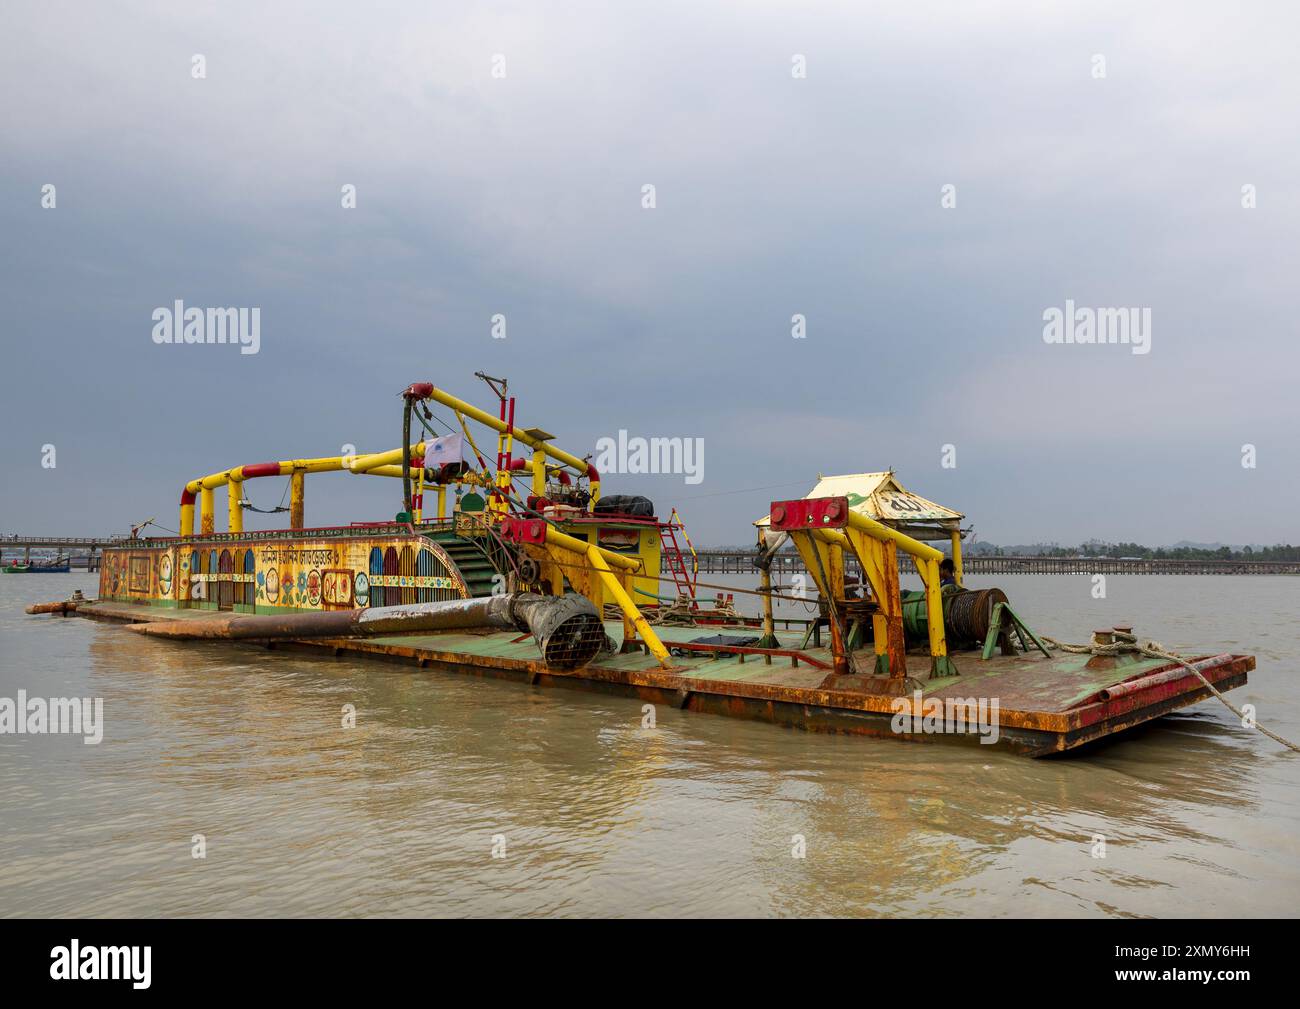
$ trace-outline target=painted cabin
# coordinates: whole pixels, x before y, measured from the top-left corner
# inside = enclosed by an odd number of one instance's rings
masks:
[[[358,608],[475,597],[506,591],[511,563],[498,539],[484,535],[464,514],[457,519],[418,525],[399,523],[199,535],[181,538],[141,538],[104,550],[99,599],[191,609],[208,609],[260,614]],[[657,523],[583,520],[565,524],[572,534],[628,556],[640,556],[647,574],[635,578],[636,589],[648,596],[659,592],[660,541]]]

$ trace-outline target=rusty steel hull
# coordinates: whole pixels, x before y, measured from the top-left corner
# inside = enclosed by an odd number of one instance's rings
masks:
[[[632,675],[591,666],[562,674],[527,663],[504,665],[500,660],[484,661],[479,657],[400,645],[339,641],[327,647],[336,655],[351,653],[448,672],[630,697],[694,712],[745,718],[791,728],[918,742],[979,742],[979,732],[935,733],[895,730],[894,713],[887,705],[895,698],[882,694],[863,696],[845,692],[745,684],[692,679],[651,671]],[[1072,750],[1209,698],[1210,692],[1189,674],[1181,680],[1061,716],[1055,713],[1002,710],[996,744],[1034,758]],[[1205,674],[1220,692],[1246,684],[1248,671],[1256,665],[1253,657],[1237,655]],[[299,642],[288,647],[319,650],[317,643]]]
[[[263,647],[376,659],[419,668],[619,695],[696,712],[748,718],[801,729],[926,742],[961,741],[978,746],[987,735],[968,725],[964,731],[927,731],[923,725],[898,726],[900,691],[882,691],[868,677],[827,676],[824,653],[762,657],[752,650],[723,657],[687,655],[675,659],[680,665],[666,671],[642,654],[602,655],[581,669],[549,669],[530,641],[508,632],[267,642]],[[1169,663],[1134,661],[1100,669],[1084,660],[1020,657],[979,662],[976,657],[958,654],[957,660],[965,675],[915,684],[928,704],[977,693],[998,698],[996,745],[1035,757],[1073,751],[1209,697],[1209,692],[1194,674],[1174,675]],[[1222,692],[1244,684],[1256,661],[1250,655],[1221,655],[1197,662],[1206,678]],[[152,608],[110,603],[81,605],[75,615],[114,621],[141,622],[160,618]],[[1106,682],[1136,685],[1103,699]]]

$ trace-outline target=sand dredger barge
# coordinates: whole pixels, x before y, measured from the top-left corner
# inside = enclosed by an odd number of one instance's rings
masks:
[[[1088,650],[1064,653],[1025,624],[999,589],[968,590],[962,586],[960,514],[909,493],[888,473],[823,480],[807,498],[774,502],[759,527],[755,559],[764,616],[750,619],[697,600],[698,578],[680,547],[685,531],[675,511],[662,520],[644,498],[601,497],[601,475],[591,461],[561,450],[545,430],[518,427],[506,382],[480,374],[497,398],[495,413],[481,409],[425,382],[403,392],[402,447],[377,454],[300,459],[240,466],[190,481],[181,493],[179,536],[140,536],[105,550],[97,599],[44,604],[29,609],[128,623],[141,633],[185,641],[220,640],[385,659],[424,668],[623,694],[696,711],[752,717],[790,726],[908,739],[960,738],[996,742],[1035,756],[1073,749],[1245,683],[1255,658],[1237,653],[1199,656],[1188,666],[1135,649],[1131,627],[1100,629]],[[403,507],[392,521],[312,528],[305,524],[305,477],[331,471],[399,480]],[[793,544],[818,591],[819,614],[805,622],[773,616],[771,558]],[[246,484],[269,476],[287,478],[289,528],[245,532]],[[900,560],[916,570],[924,588],[916,593],[899,589]],[[217,532],[215,492],[225,487],[228,529]],[[935,541],[948,544],[952,573],[945,578]],[[476,440],[497,438],[489,456]]]

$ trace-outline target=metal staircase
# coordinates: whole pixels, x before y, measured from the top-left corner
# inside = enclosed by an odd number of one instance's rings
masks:
[[[457,535],[454,531],[446,530],[425,535],[446,551],[459,570],[473,597],[491,596],[497,585],[504,586],[504,582],[495,582],[493,577],[499,573],[482,547],[473,541]]]

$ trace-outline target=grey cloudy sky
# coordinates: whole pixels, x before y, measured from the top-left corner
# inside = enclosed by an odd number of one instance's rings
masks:
[[[0,293],[3,358],[0,531],[61,534],[113,530],[152,515],[174,529],[178,494],[186,479],[245,462],[391,448],[400,442],[399,389],[424,379],[490,406],[474,370],[509,376],[524,426],[543,426],[579,455],[616,432],[705,439],[705,478],[612,476],[603,488],[678,504],[698,542],[743,542],[773,496],[798,496],[821,473],[895,468],[905,486],[967,512],[982,540],[1297,541],[1296,251],[1300,216],[1295,5],[1280,3],[595,3],[589,4],[9,2],[0,43]],[[151,312],[180,298],[190,305],[261,307],[261,351],[153,344]],[[1046,345],[1042,312],[1066,302],[1152,309],[1152,348]],[[398,484],[326,474],[308,479],[308,524],[392,515]],[[273,506],[284,481],[249,484],[255,504]],[[489,318],[506,315],[508,339],[491,339]],[[357,209],[340,208],[341,185],[357,186]],[[807,316],[807,339],[791,339],[793,314]],[[1257,445],[1258,468],[1241,467],[1243,444]],[[644,183],[657,186],[657,208],[641,209]],[[956,445],[957,468],[940,467],[942,445]],[[40,467],[45,443],[57,446],[57,469]],[[41,208],[43,185],[57,186],[57,209]],[[792,55],[806,56],[807,79],[791,77]],[[943,185],[956,186],[957,207],[940,207]],[[206,57],[206,79],[191,77],[193,54]],[[1242,208],[1245,184],[1256,186],[1257,208]],[[493,54],[505,56],[506,78],[492,77]]]

